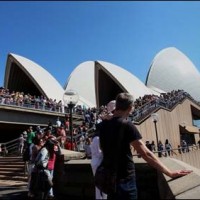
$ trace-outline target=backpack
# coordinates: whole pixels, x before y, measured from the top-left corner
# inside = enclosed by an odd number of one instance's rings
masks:
[[[30,150],[28,145],[25,149],[25,151],[23,153],[22,158],[24,162],[31,160],[30,159]]]

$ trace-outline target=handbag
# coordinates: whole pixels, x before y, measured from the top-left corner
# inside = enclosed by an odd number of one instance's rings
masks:
[[[117,176],[116,172],[113,171],[107,168],[102,165],[99,165],[96,171],[95,176],[95,186],[102,192],[106,194],[115,193],[116,191],[116,180]]]
[[[115,169],[111,169],[104,166],[103,164],[104,162],[104,157],[100,165],[97,167],[94,178],[95,186],[102,192],[106,194],[111,194],[116,192],[117,180],[117,166],[119,161],[115,161]],[[123,134],[124,126],[122,125],[119,136],[117,148],[117,152],[119,152],[120,146],[120,145],[122,138]]]
[[[42,169],[43,170],[39,170],[38,175],[38,184],[39,190],[45,192],[45,191],[49,191],[49,189],[53,186],[53,182],[50,180],[49,176],[48,176],[46,171]]]
[[[42,191],[43,192],[49,191],[50,188],[53,187],[53,183],[49,176],[47,171],[43,169],[40,169],[35,166],[34,169],[31,174],[30,189],[34,192]]]

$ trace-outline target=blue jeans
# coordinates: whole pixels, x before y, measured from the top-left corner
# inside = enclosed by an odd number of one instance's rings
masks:
[[[133,178],[129,178],[124,180],[120,180],[117,184],[117,189],[116,193],[112,194],[109,194],[107,198],[109,200],[109,199],[112,200],[133,200],[137,199],[137,190],[135,177],[131,177]]]
[[[47,173],[50,180],[54,180],[53,179],[54,170],[46,170]],[[54,196],[53,192],[53,188],[52,186],[48,192],[48,195],[53,196]]]

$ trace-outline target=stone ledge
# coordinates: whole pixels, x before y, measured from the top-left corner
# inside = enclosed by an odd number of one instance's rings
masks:
[[[170,198],[179,199],[199,199],[200,195],[200,189],[199,191],[200,185],[200,170],[181,161],[173,158],[166,158],[160,160],[168,167],[173,170],[186,169],[193,170],[193,172],[192,173],[185,176],[174,179],[172,179],[169,177],[165,175],[164,176],[159,173],[158,171],[159,177],[158,175],[159,179],[158,181],[161,193],[160,196],[164,199],[172,199]],[[162,180],[161,176],[163,176],[164,180]],[[166,182],[167,184],[163,183]]]
[[[64,161],[66,161],[76,159],[81,159],[85,157],[85,153],[74,151],[63,149],[61,149],[61,152],[64,156]]]

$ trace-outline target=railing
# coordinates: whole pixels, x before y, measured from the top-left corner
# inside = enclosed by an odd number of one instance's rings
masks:
[[[14,155],[12,154],[16,155],[19,155],[18,151],[19,147],[19,142],[18,138],[4,143],[1,143],[2,151],[3,156],[10,155]]]
[[[11,102],[7,102],[2,100],[2,98],[0,98],[0,105],[4,105],[14,107],[21,107],[37,110],[42,110],[51,112],[55,112],[64,113],[64,108],[63,106],[53,105],[54,104],[50,105],[43,105],[35,103],[28,103],[22,102],[24,103]]]
[[[17,138],[15,139],[14,139],[10,141],[3,143],[0,144],[2,145],[0,146],[5,147],[5,148],[7,152],[5,152],[1,153],[5,156],[8,155],[19,155],[19,139]],[[74,141],[76,145],[76,151],[79,151],[78,146],[80,142],[79,140],[82,135],[81,133],[79,134],[78,134],[74,136],[73,137]],[[87,136],[90,137],[92,136],[94,129],[95,128],[91,128],[87,130],[86,133]],[[71,139],[71,136],[67,135],[67,138],[70,139]]]
[[[198,145],[192,145],[190,146],[178,148],[174,148],[170,150],[171,154],[170,157],[180,160],[195,167],[200,169],[200,146]],[[2,146],[5,146],[8,152],[4,155],[19,155],[19,151],[18,150],[19,146],[19,142],[18,138],[4,143],[1,143]],[[169,156],[166,150],[161,151],[154,151],[152,152],[158,156],[159,152],[162,156],[163,157],[169,157]],[[80,144],[79,143],[78,139],[79,139],[81,135],[80,134],[76,136],[76,145]],[[133,153],[133,156],[141,157],[139,154]],[[77,150],[78,152],[78,149]]]
[[[200,150],[199,145],[192,145],[194,146],[189,146],[189,150],[188,148],[187,151],[184,153],[178,154],[173,156],[173,157],[186,163],[200,169]]]
[[[153,151],[153,153],[159,157],[158,155],[160,154],[162,158],[169,157],[177,159],[182,161],[192,166],[200,169],[200,146],[198,145],[192,145],[190,146],[178,148],[174,148],[169,151],[171,152],[170,156],[168,155],[167,150],[157,151]],[[133,152],[133,157],[137,157],[141,158],[140,154],[137,154]]]
[[[54,113],[65,114],[69,114],[69,109],[66,107],[62,105],[63,106],[45,106],[39,105],[37,106],[33,103],[26,103],[20,104],[12,103],[8,103],[1,101],[0,100],[0,105],[1,105],[14,108],[23,108],[31,110],[38,110],[42,112],[44,111],[47,112]],[[83,118],[82,112],[81,114],[79,110],[76,111],[75,107],[73,110],[73,115],[76,115],[76,118]]]
[[[183,102],[184,99],[188,98],[193,101],[193,102],[199,106],[200,106],[199,102],[195,101],[189,94],[185,92],[182,92],[175,96],[172,97],[167,100],[156,99],[152,100],[149,102],[143,105],[139,108],[134,111],[130,116],[131,121],[132,121],[137,124],[140,123],[150,114],[160,108],[162,108],[170,110],[174,108],[177,104]]]
[[[179,94],[168,99],[164,99],[160,98],[154,99],[148,102],[137,109],[136,108],[132,114],[131,114],[129,118],[135,123],[140,123],[147,116],[157,109],[162,108],[160,107],[167,109],[171,109],[176,105],[181,102],[187,97],[195,103],[199,105],[200,105],[199,102],[195,101],[189,94],[183,91],[178,93]],[[11,107],[22,107],[27,109],[45,111],[49,112],[58,113],[69,114],[69,109],[63,105],[54,104],[44,105],[40,104],[42,103],[27,103],[23,102],[23,103],[10,102],[2,101],[2,99],[0,96],[0,105],[3,105]],[[76,111],[76,107],[79,108],[79,106],[75,106],[73,110],[74,117],[76,114],[76,118],[82,118],[83,120],[83,112],[77,109]]]

